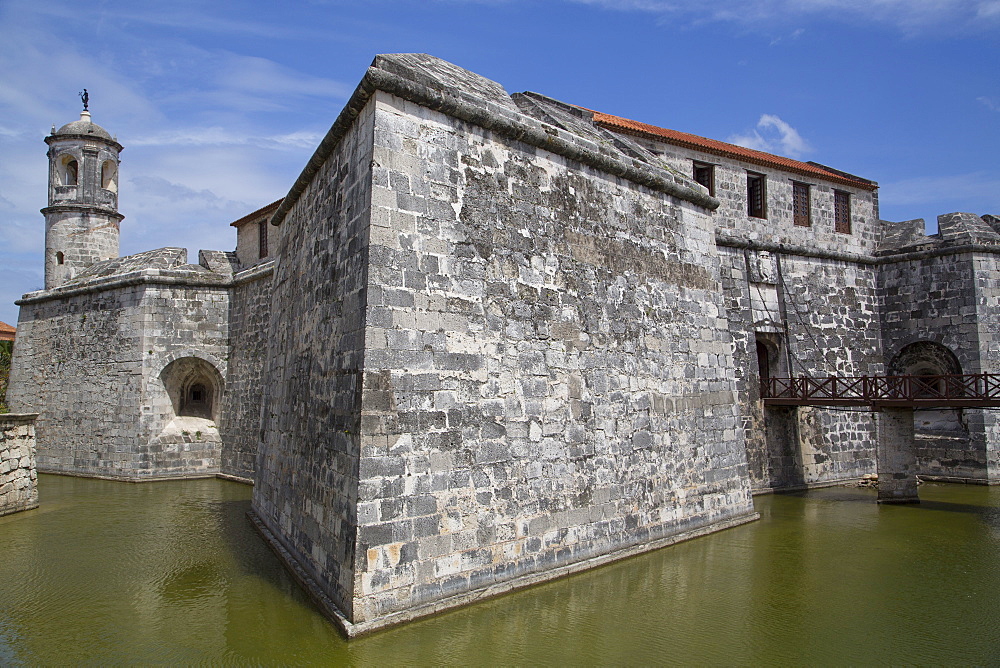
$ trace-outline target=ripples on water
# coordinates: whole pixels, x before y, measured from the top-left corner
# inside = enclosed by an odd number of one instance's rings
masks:
[[[250,488],[221,480],[133,484],[55,476],[40,476],[40,509],[0,519],[0,559],[4,577],[0,595],[0,665],[105,664],[226,664],[475,665],[804,664],[997,663],[1000,656],[1000,487],[922,485],[920,506],[878,506],[871,490],[836,488],[756,498],[761,521],[346,643],[318,613],[247,524]]]

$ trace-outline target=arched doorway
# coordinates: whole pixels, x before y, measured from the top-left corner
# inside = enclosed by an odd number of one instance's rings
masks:
[[[889,364],[889,374],[896,376],[916,376],[918,396],[931,399],[944,394],[944,384],[938,376],[962,373],[961,365],[954,353],[944,345],[930,341],[920,341],[904,346]],[[917,433],[933,433],[966,432],[960,409],[944,409],[936,409],[915,411],[914,428]]]
[[[218,412],[221,405],[222,378],[217,369],[205,360],[194,357],[185,357],[173,361],[164,368],[160,376],[171,402],[176,417],[195,417],[218,422]]]

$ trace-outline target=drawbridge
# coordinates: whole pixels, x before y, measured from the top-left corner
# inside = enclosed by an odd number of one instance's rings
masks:
[[[946,408],[985,408],[1000,407],[1000,374],[971,374],[878,376],[846,376],[766,378],[761,381],[760,394],[765,406],[782,406],[789,407],[812,406],[840,407],[853,406],[867,407],[878,413],[876,455],[878,474],[878,502],[883,503],[917,503],[917,465],[914,447],[914,410]]]

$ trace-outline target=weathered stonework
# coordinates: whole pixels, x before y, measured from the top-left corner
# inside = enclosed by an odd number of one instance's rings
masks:
[[[804,163],[582,109],[535,93],[507,94],[499,84],[425,54],[379,55],[286,196],[232,223],[238,232],[235,252],[202,251],[195,266],[175,247],[117,258],[117,142],[86,117],[52,134],[49,224],[64,231],[46,290],[24,295],[8,401],[15,409],[38,412],[38,467],[46,471],[139,480],[218,475],[254,482],[252,522],[318,602],[352,636],[754,519],[751,492],[831,484],[879,471],[886,500],[915,500],[915,474],[988,483],[1000,480],[1000,425],[991,411],[954,409],[876,414],[867,409],[764,406],[760,384],[776,377],[995,372],[1000,362],[1000,218],[957,213],[942,217],[937,238],[923,237],[922,222],[880,223],[876,183],[814,163]],[[72,158],[85,172],[81,185],[67,188]]]
[[[120,266],[160,264],[163,268],[135,270],[103,276],[103,262],[58,289],[26,295],[20,303],[19,336],[14,352],[8,401],[13,410],[37,410],[38,466],[43,471],[132,479],[216,474],[219,469],[220,443],[213,415],[184,415],[168,370],[171,363],[191,358],[213,371],[213,399],[221,404],[228,351],[228,294],[222,277],[201,266],[183,264],[184,249],[160,249],[144,256],[109,261]]]
[[[989,224],[990,216],[981,218],[972,214],[955,213],[939,217],[939,234],[933,237],[923,236],[924,220],[884,224],[879,280],[882,302],[882,329],[886,344],[885,358],[893,374],[996,373],[1000,370],[1000,336],[996,324],[1000,315],[1000,233]],[[979,409],[952,409],[915,412],[917,471],[926,477],[1000,484],[1000,428],[994,411]]]
[[[273,260],[235,274],[230,292],[228,373],[223,411],[219,427],[222,439],[220,473],[245,480],[253,480],[256,464],[257,447],[260,439],[261,411],[261,399],[267,379],[264,373],[269,347],[268,337],[271,315]]]
[[[37,476],[35,462],[35,435],[34,426],[35,414],[0,414],[0,516],[38,507]]]
[[[421,608],[429,613],[469,592],[546,573],[701,528],[753,516],[742,439],[735,409],[731,353],[709,212],[701,206],[594,170],[392,94],[375,91],[287,212],[275,275],[269,379],[254,508],[268,531],[341,612],[351,633],[376,627]],[[497,107],[511,101],[489,90]],[[466,72],[474,88],[488,86]]]

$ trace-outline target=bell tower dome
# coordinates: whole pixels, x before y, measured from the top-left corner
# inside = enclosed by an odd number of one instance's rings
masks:
[[[44,139],[48,148],[49,172],[48,206],[41,210],[46,222],[45,255],[45,289],[51,289],[62,285],[96,262],[119,257],[119,223],[125,217],[118,213],[119,153],[124,149],[107,131],[92,122],[88,106],[89,97],[85,90],[82,96],[84,107],[79,120],[66,124]]]

